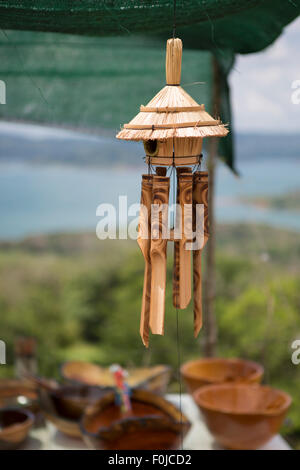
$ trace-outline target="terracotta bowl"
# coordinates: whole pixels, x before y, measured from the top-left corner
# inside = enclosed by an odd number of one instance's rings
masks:
[[[109,369],[110,368],[103,368],[97,365],[88,362],[78,361],[70,361],[63,364],[61,368],[61,374],[64,380],[70,383],[76,384],[94,385],[105,388],[110,387],[114,387],[114,379]],[[171,371],[170,367],[162,365],[154,366],[155,367],[130,369],[128,378],[126,380],[131,388],[144,388],[155,393],[164,394],[170,379]]]
[[[209,358],[190,361],[182,365],[181,369],[181,373],[188,391],[192,394],[196,390],[200,387],[211,384],[229,382],[258,383],[261,381],[264,371],[262,366],[254,362],[241,359]]]
[[[11,379],[0,379],[0,408],[7,407],[19,407],[28,409],[36,414],[39,411],[37,390],[35,386],[28,382],[19,380]]]
[[[86,407],[98,401],[103,394],[103,390],[98,387],[94,387],[75,385],[77,386],[59,386],[55,389],[52,390],[41,387],[39,389],[39,396],[41,408],[46,418],[55,425],[58,430],[71,437],[81,437],[81,433],[79,427],[79,421],[82,414]]]
[[[115,403],[115,392],[109,392],[95,405],[87,409],[82,418],[80,424],[81,431],[88,446],[94,449],[117,450],[143,450],[176,449],[179,447],[181,440],[186,434],[190,428],[190,424],[186,417],[180,413],[178,409],[159,395],[140,389],[135,389],[132,393],[132,411],[130,415],[125,416],[120,413],[120,408]]]
[[[34,416],[30,411],[17,408],[9,407],[11,408],[4,408],[0,409],[0,450],[12,450],[17,448],[21,446],[26,439],[34,423]]]
[[[243,449],[250,450],[259,448],[277,434],[289,407],[291,403],[291,397],[283,391],[277,390],[269,387],[256,384],[221,384],[202,387],[194,393],[194,399],[198,406],[202,412],[209,430],[218,442],[224,447],[232,449]]]

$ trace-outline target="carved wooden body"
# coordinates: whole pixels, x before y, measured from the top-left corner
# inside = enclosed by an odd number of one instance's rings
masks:
[[[174,242],[173,297],[173,304],[175,308],[185,309],[190,302],[192,289],[191,264],[191,257],[193,252],[194,325],[194,335],[197,336],[202,326],[202,296],[201,273],[201,260],[202,250],[209,236],[208,207],[207,203],[208,189],[208,173],[203,171],[196,171],[193,175],[191,167],[177,167],[177,192],[176,201],[178,209],[176,215],[176,227],[169,232],[168,221],[168,209],[170,182],[164,167],[156,167],[156,175],[142,175],[142,188],[138,243],[144,256],[145,264],[143,293],[140,326],[140,333],[144,344],[147,348],[149,344],[149,329],[155,334],[164,334],[166,276],[167,250],[167,242]]]
[[[153,334],[164,334],[164,328],[165,300],[166,278],[167,247],[168,235],[168,212],[169,190],[170,181],[169,177],[153,175],[153,192],[151,222],[151,247],[150,251],[151,265],[151,288],[150,311],[150,327]],[[155,205],[159,210],[155,215],[153,212]]]
[[[160,140],[155,141],[155,150],[152,155],[148,150],[147,145],[144,145],[146,153],[146,163],[154,165],[159,165],[168,166],[175,165],[177,169],[183,166],[197,164],[202,150],[202,139],[197,138],[185,139],[177,138],[166,141]],[[154,145],[153,141],[152,145]]]
[[[194,231],[196,231],[196,242],[200,244],[200,248],[193,251],[193,266],[194,310],[194,335],[196,338],[202,326],[202,290],[201,267],[202,250],[208,240],[209,234],[208,207],[208,173],[199,171],[194,173],[193,178],[193,213]],[[196,227],[197,204],[204,204],[204,232],[200,233],[199,228]],[[201,240],[197,240],[197,234],[200,235]]]
[[[142,178],[141,207],[139,223],[139,235],[137,241],[143,254],[145,262],[144,279],[142,303],[140,326],[140,332],[142,340],[145,346],[148,347],[149,343],[149,331],[150,309],[151,283],[151,260],[150,256],[151,240],[150,236],[151,232],[151,213],[152,195],[153,179],[152,175],[143,175]]]
[[[188,205],[192,208],[192,190],[193,176],[190,168],[177,168],[177,203],[181,209],[176,215],[176,227],[181,237],[178,241],[174,239],[174,259],[173,282],[173,306],[180,309],[186,308],[190,301],[191,297],[191,251],[186,249],[186,242],[191,241],[192,235],[192,213],[187,206]],[[185,228],[187,233],[185,233],[184,228]]]

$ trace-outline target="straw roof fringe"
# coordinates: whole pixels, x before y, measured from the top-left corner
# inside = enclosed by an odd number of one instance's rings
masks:
[[[222,137],[227,135],[229,131],[224,125],[219,126],[207,126],[195,128],[188,128],[160,130],[136,130],[124,129],[119,132],[117,136],[118,139],[138,141],[143,140],[165,140],[173,138],[183,138],[196,137],[200,138],[211,137]]]
[[[196,138],[213,137],[222,137],[227,135],[229,131],[221,122],[212,118],[205,110],[204,105],[200,105],[177,83],[180,79],[182,43],[180,39],[170,39],[167,43],[166,70],[167,85],[145,106],[141,106],[140,113],[131,120],[129,124],[125,124],[123,129],[115,136],[119,139],[130,140],[165,140],[173,138],[188,138],[192,137]]]

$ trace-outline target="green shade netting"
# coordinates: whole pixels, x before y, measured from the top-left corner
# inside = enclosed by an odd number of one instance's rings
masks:
[[[0,31],[0,79],[5,81],[7,89],[7,104],[0,107],[1,118],[8,120],[20,120],[93,129],[106,128],[117,129],[136,114],[141,103],[145,105],[164,84],[165,39],[172,35],[173,15],[173,2],[162,0],[101,1],[97,0],[76,1],[70,0],[0,1],[0,27],[19,31]],[[227,77],[234,60],[234,53],[247,53],[261,50],[270,44],[281,34],[283,27],[300,14],[300,0],[205,0],[177,1],[176,15],[177,35],[183,39],[184,45],[182,85],[199,103],[205,103],[210,113],[216,115],[212,103],[212,93],[213,71],[211,50],[217,58],[220,68],[221,119],[231,123],[229,89]],[[220,154],[233,169],[232,131],[226,139],[221,139]],[[189,85],[200,80],[203,84]],[[123,37],[96,37],[110,35]]]
[[[83,1],[65,0],[0,0],[0,27],[7,29],[13,29],[37,31],[48,31],[74,34],[95,35],[101,36],[140,33],[154,33],[167,30],[171,33],[173,21],[173,0],[87,0]],[[299,0],[176,0],[176,23],[178,27],[189,26],[195,47],[206,49],[217,48],[229,48],[235,52],[241,52],[245,53],[262,49],[272,42],[281,32],[283,26],[291,21],[300,13],[300,7]]]
[[[139,112],[139,106],[148,102],[165,85],[165,42],[160,39],[140,37],[95,38],[47,33],[38,33],[7,31],[0,36],[0,78],[6,82],[6,105],[0,107],[0,118],[7,120],[16,120],[68,126],[97,131],[104,128],[117,130]],[[213,114],[212,99],[212,87],[213,79],[212,54],[207,51],[199,51],[183,48],[182,86],[200,103],[204,103]],[[226,72],[224,72],[222,89],[226,90],[221,102],[228,105],[224,109],[223,118],[225,122],[229,122],[230,118],[226,85]],[[228,164],[232,167],[232,152],[229,137],[226,151],[223,143],[222,153],[227,159]],[[225,50],[222,58],[229,71],[233,60],[233,54]]]

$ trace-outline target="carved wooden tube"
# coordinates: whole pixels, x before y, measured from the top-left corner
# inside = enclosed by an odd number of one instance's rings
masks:
[[[167,252],[168,230],[168,212],[169,190],[170,182],[169,177],[157,175],[153,177],[153,192],[151,222],[151,247],[150,251],[151,265],[151,289],[150,312],[150,327],[153,334],[164,334],[165,295],[166,283],[166,270]]]
[[[180,304],[179,291],[179,240],[176,240],[173,236],[174,243],[174,247],[173,282],[173,306],[178,309]],[[176,167],[177,184],[177,188],[176,201],[172,202],[176,204],[176,208],[177,210],[180,203],[179,198],[179,184],[178,180],[179,178],[179,174],[184,173],[191,173],[191,168],[187,167]],[[180,216],[180,212],[176,210],[176,220],[177,230],[181,233],[181,218],[179,221]]]
[[[190,168],[177,168],[177,203],[180,208],[180,210],[176,218],[176,231],[179,231],[181,237],[179,240],[174,242],[174,259],[173,282],[173,303],[174,307],[182,309],[186,308],[190,301],[191,297],[191,251],[187,249],[186,245],[187,241],[192,241],[192,194],[193,176]]]
[[[193,251],[193,276],[194,298],[194,335],[196,338],[202,326],[202,290],[201,267],[202,250],[208,240],[209,234],[208,203],[208,173],[203,171],[196,171],[193,176],[193,229],[196,234],[195,249]],[[198,214],[202,212],[204,219],[200,217],[200,222],[203,222],[202,228],[197,226],[197,204],[200,204],[204,205],[204,213],[199,209]]]
[[[147,348],[149,345],[149,331],[150,309],[151,283],[151,264],[150,253],[151,241],[150,237],[151,233],[151,215],[152,193],[153,179],[152,175],[142,175],[141,200],[141,205],[139,223],[138,237],[137,242],[142,252],[145,262],[143,292],[140,325],[140,333],[143,343]]]

